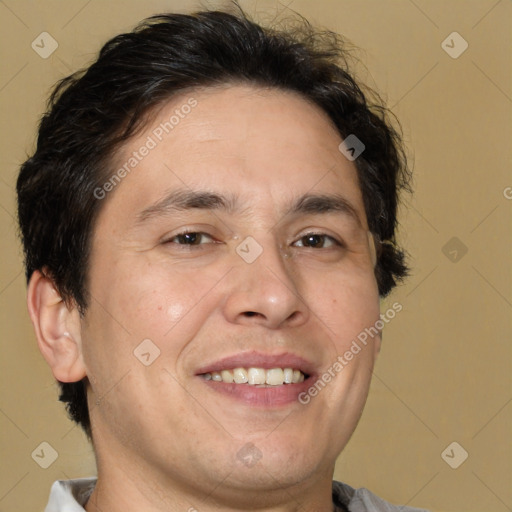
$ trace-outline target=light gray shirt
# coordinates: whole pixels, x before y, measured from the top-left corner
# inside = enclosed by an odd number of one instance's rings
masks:
[[[333,503],[336,512],[429,512],[423,509],[391,505],[364,488],[356,489],[340,482],[333,481]],[[48,503],[44,512],[85,512],[84,507],[92,492],[96,483],[96,478],[84,478],[83,479],[56,481],[52,486]]]

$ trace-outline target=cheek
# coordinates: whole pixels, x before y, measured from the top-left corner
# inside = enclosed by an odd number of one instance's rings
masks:
[[[183,302],[179,302],[173,301],[167,308],[166,315],[170,322],[174,324],[180,320],[184,316],[187,311],[187,307]]]
[[[126,272],[120,272],[113,285],[108,290],[105,302],[111,311],[115,311],[118,318],[122,318],[132,338],[149,338],[159,340],[164,343],[170,332],[181,329],[186,325],[190,326],[190,322],[184,322],[188,317],[196,319],[193,325],[199,326],[202,317],[206,314],[202,305],[202,300],[208,290],[214,286],[216,282],[215,276],[206,271],[202,271],[199,279],[197,271],[193,272],[183,268],[164,264],[139,264],[137,269],[135,265],[126,265]]]
[[[91,283],[91,301],[82,330],[83,350],[89,379],[99,394],[129,369],[138,371],[144,368],[136,358],[136,349],[148,338],[162,353],[180,351],[179,340],[174,334],[182,327],[182,320],[191,314],[198,299],[193,287],[187,287],[174,275],[168,271],[167,275],[155,268],[131,268],[127,265],[117,265],[109,274]],[[194,333],[183,333],[184,341]]]
[[[310,309],[319,317],[326,328],[326,331],[335,344],[338,352],[340,351],[363,331],[367,328],[374,325],[379,318],[380,311],[378,290],[376,280],[371,273],[353,275],[348,278],[341,275],[332,275],[319,286],[311,286],[309,293],[304,293],[308,300]]]

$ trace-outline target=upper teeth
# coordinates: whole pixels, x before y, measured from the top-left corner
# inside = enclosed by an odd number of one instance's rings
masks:
[[[303,382],[306,376],[299,370],[295,370],[291,368],[275,368],[271,369],[255,368],[236,368],[232,370],[223,370],[219,372],[214,372],[201,374],[207,380],[212,380],[220,382],[242,384],[246,383],[250,385],[271,385],[275,386],[287,384]]]

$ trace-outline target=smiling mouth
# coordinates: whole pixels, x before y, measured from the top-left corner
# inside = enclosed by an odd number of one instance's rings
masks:
[[[279,368],[279,367],[268,369],[252,367],[247,368],[239,367],[232,369],[228,369],[200,374],[203,379],[230,384],[243,384],[251,386],[265,387],[280,386],[284,385],[301,383],[309,377],[298,369],[290,368]]]

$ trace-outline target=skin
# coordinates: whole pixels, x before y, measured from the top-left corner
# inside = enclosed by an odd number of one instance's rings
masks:
[[[198,103],[105,198],[94,229],[88,279],[91,302],[84,317],[62,300],[50,281],[37,271],[29,285],[29,308],[41,350],[58,379],[69,382],[88,376],[88,396],[99,481],[86,507],[88,511],[223,510],[332,511],[331,486],[335,460],[348,441],[362,412],[381,339],[377,336],[305,406],[296,401],[280,407],[256,407],[212,390],[196,373],[201,366],[230,355],[255,350],[268,354],[294,353],[310,361],[321,374],[348,350],[356,335],[379,320],[379,299],[367,234],[368,228],[354,163],[347,160],[337,148],[342,139],[325,113],[294,93],[239,85],[188,92],[159,107],[145,130],[114,154],[113,173],[146,142],[154,129],[192,96]],[[169,210],[140,217],[142,213],[177,189],[212,192],[237,198],[237,208]],[[304,194],[339,194],[353,207],[354,216],[336,210],[320,214],[287,214],[288,206]],[[248,235],[254,238],[264,251],[253,263],[246,263],[235,250]],[[133,355],[143,339],[151,339],[161,354],[147,367]],[[260,457],[255,465],[247,466],[236,453],[250,442]],[[187,245],[178,235],[185,230],[206,233],[198,245]],[[308,233],[326,234],[309,244]]]

